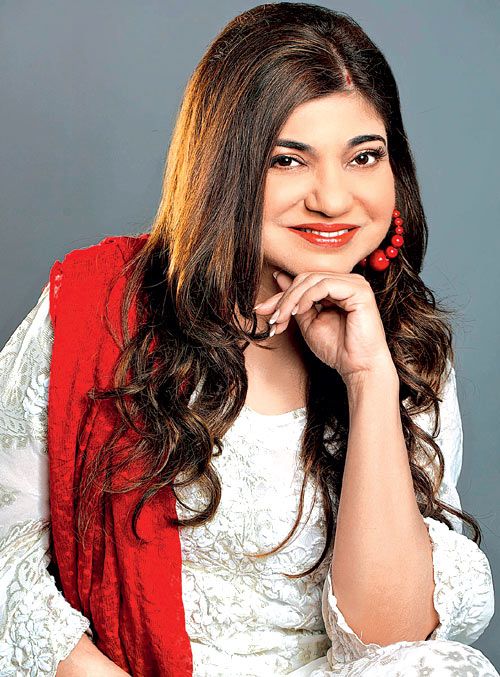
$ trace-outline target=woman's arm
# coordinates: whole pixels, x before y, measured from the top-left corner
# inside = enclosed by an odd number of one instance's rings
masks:
[[[401,423],[399,407],[399,382],[396,371],[389,366],[385,372],[371,374],[348,386],[350,424],[347,454],[337,518],[337,523],[332,562],[333,593],[347,622],[365,642],[386,645],[403,640],[410,641],[425,640],[440,621],[433,604],[434,591],[432,548],[427,529],[417,505]]]
[[[454,529],[431,517],[424,518],[432,543],[435,586],[433,596],[434,607],[438,613],[440,622],[427,639],[450,640],[472,645],[487,627],[494,613],[495,599],[491,569],[487,556],[463,531],[460,519],[447,512]],[[461,504],[457,486],[462,464],[463,448],[463,434],[454,367],[449,362],[449,371],[440,398],[440,426],[435,439],[442,452],[445,464],[444,475],[438,490],[438,497],[444,502],[460,510]],[[333,593],[332,572],[328,571],[323,590],[323,615],[328,636],[332,642],[332,661],[344,663],[366,657],[382,647],[378,644],[369,642],[361,629],[359,635],[348,624]],[[428,411],[414,415],[413,421],[432,436],[434,428],[434,412]],[[423,454],[422,464],[435,480],[438,464],[430,463]]]
[[[47,404],[52,338],[52,328],[49,315],[49,289],[46,285],[36,305],[14,332],[0,353],[0,673],[22,675],[27,674],[50,677],[57,674],[102,675],[126,674],[99,651],[85,633],[91,633],[89,620],[66,601],[47,568],[50,562],[49,540],[50,524],[48,478],[48,460],[46,446]]]
[[[56,677],[110,677],[130,674],[123,670],[114,663],[101,652],[97,648],[85,633],[66,659],[62,660],[57,668]]]

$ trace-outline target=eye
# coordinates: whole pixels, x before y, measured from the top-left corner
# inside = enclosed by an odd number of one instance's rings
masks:
[[[287,155],[280,155],[273,157],[271,161],[270,166],[273,167],[277,165],[277,163],[283,160],[289,160],[297,162],[298,162],[300,166],[302,163],[297,160],[291,156]],[[289,165],[278,165],[280,169],[285,169],[285,170],[294,168]]]
[[[359,153],[352,161],[356,163],[358,167],[369,167],[375,165],[388,155],[387,150],[382,146],[375,149],[365,150]],[[296,162],[299,166],[304,164],[292,156],[288,155],[279,155],[273,157],[270,163],[270,167],[278,167],[285,170],[293,169],[295,167],[289,163],[291,162]],[[369,158],[373,158],[374,161],[370,163],[362,160],[365,158]],[[357,162],[361,159],[361,162]],[[284,162],[287,164],[282,164]]]
[[[365,158],[370,157],[374,158],[374,162],[370,163],[366,162],[362,162],[361,164],[357,164],[358,167],[371,166],[377,164],[383,157],[387,156],[387,152],[383,146],[378,147],[380,148],[362,151],[353,159],[353,163],[361,158]]]

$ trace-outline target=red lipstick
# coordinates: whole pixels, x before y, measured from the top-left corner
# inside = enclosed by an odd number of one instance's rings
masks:
[[[351,229],[358,228],[358,226],[354,224],[349,224],[335,223],[331,224],[321,223],[305,223],[290,227],[296,229],[308,229],[321,231],[328,232],[334,232],[345,229]]]
[[[339,248],[345,245],[353,238],[359,227],[352,224],[326,224],[319,223],[315,224],[303,224],[289,228],[304,239],[312,244],[326,248]],[[345,230],[349,231],[337,236],[327,234]],[[321,231],[324,235],[299,229],[306,229],[316,231]]]

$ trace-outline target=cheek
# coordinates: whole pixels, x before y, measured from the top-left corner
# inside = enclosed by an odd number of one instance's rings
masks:
[[[282,242],[280,247],[279,239],[280,235],[279,230],[271,225],[264,223],[262,229],[262,249],[264,253],[268,253],[275,250],[282,248]]]
[[[366,194],[365,205],[370,214],[372,222],[380,223],[380,230],[389,229],[391,222],[393,209],[396,207],[396,196],[395,185],[392,174],[386,177],[382,177],[376,188],[372,186],[372,190]]]
[[[385,171],[381,172],[377,175],[374,183],[369,186],[369,191],[371,196],[371,200],[374,205],[378,205],[382,209],[387,209],[387,204],[394,204],[395,196],[395,181],[393,173],[389,166],[387,166]]]
[[[263,261],[268,265],[287,268],[290,260],[294,258],[294,235],[289,233],[285,227],[277,227],[274,223],[263,223],[261,238],[261,253],[263,257]]]
[[[264,218],[271,218],[284,212],[302,196],[300,185],[297,181],[284,181],[278,177],[274,176],[267,179],[265,186],[263,208]]]
[[[391,169],[389,167],[386,175],[380,189],[381,195],[381,201],[388,205],[392,215],[391,207],[394,208],[396,197],[396,188],[395,179]]]

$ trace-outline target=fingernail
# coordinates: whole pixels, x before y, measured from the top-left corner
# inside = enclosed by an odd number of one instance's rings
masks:
[[[270,325],[274,323],[277,319],[279,315],[280,309],[277,309],[273,314],[269,320],[268,322]]]
[[[274,335],[276,331],[276,326],[273,326],[270,331],[269,335],[270,337],[274,336]]]
[[[295,315],[298,311],[298,309],[299,305],[297,304],[291,312],[291,315]]]
[[[252,309],[255,310],[263,306],[264,304],[263,302],[258,304]]]
[[[278,274],[279,274],[280,271],[275,271],[273,272],[273,276],[276,280]]]

